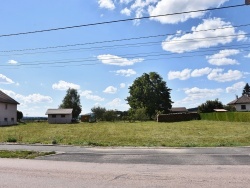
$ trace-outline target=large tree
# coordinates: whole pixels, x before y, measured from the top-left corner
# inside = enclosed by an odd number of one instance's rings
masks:
[[[223,105],[218,99],[214,100],[208,100],[204,103],[201,104],[198,108],[199,112],[204,113],[214,112],[214,109],[223,109],[224,106]]]
[[[242,95],[248,95],[249,97],[250,93],[250,87],[248,83],[247,82],[243,90]]]
[[[126,99],[132,110],[142,109],[144,108],[148,117],[152,118],[156,113],[158,111],[164,111],[164,113],[167,113],[172,106],[172,102],[171,100],[170,93],[171,89],[170,89],[166,86],[166,82],[164,81],[163,80],[161,76],[155,72],[150,72],[149,74],[145,73],[141,76],[137,78],[129,88],[129,92],[131,94]]]
[[[99,121],[103,120],[105,112],[106,112],[106,109],[99,106],[95,107],[94,106],[91,110],[95,115],[96,119]]]
[[[78,118],[80,113],[81,113],[82,108],[80,102],[80,96],[77,91],[78,90],[74,89],[69,88],[66,93],[66,95],[63,100],[61,106],[60,104],[59,108],[72,108],[73,110],[72,114],[72,118],[76,119]]]

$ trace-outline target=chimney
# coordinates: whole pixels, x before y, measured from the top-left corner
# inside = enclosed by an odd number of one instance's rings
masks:
[[[236,95],[236,99],[238,99],[238,95]]]

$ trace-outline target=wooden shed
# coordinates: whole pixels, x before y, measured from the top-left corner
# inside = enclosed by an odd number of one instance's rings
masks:
[[[45,115],[48,115],[48,123],[53,124],[62,124],[71,123],[72,119],[72,113],[73,109],[48,109]]]

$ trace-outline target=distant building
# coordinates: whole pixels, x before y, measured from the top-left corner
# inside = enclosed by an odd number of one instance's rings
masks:
[[[236,97],[236,99],[227,104],[230,105],[231,105],[235,107],[236,109],[236,111],[250,111],[250,97],[248,95],[244,95],[240,97]]]
[[[188,113],[188,110],[184,107],[174,107],[170,109],[170,112],[173,113]]]
[[[17,106],[19,103],[6,94],[0,90],[0,126],[11,125],[17,124]]]
[[[48,109],[45,115],[48,115],[48,123],[53,124],[62,124],[71,123],[72,119],[72,113],[73,109]]]

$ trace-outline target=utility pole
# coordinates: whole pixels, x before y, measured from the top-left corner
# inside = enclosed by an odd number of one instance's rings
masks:
[[[245,0],[245,4],[248,5],[250,5],[250,0]]]

